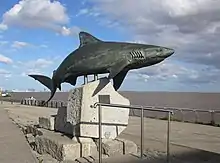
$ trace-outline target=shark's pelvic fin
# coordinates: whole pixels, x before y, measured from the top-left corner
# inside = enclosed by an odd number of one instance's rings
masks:
[[[49,89],[50,89],[51,92],[53,88],[52,78],[51,80],[49,77],[42,75],[27,75],[33,78],[41,83]]]
[[[79,33],[80,45],[80,47],[82,47],[88,44],[97,43],[97,42],[101,42],[103,40],[101,40],[86,32],[83,31]]]
[[[71,76],[66,77],[64,81],[65,82],[70,84],[74,86],[76,85],[77,77],[73,75],[69,75]]]

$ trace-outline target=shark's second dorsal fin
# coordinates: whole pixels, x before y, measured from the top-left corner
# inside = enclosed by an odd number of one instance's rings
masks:
[[[97,38],[86,32],[80,32],[79,35],[80,43],[80,47],[84,46],[88,44],[100,42],[100,41],[102,41]]]

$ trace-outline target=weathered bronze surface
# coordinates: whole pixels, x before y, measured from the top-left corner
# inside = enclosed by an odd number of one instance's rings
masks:
[[[120,87],[128,71],[132,69],[136,69],[153,65],[159,63],[174,53],[174,50],[169,48],[153,45],[132,43],[118,42],[111,42],[99,40],[99,39],[86,32],[80,32],[79,35],[80,42],[80,46],[66,57],[59,66],[53,73],[52,79],[46,76],[42,75],[28,75],[36,80],[37,80],[51,90],[51,96],[47,102],[51,100],[55,93],[57,88],[61,89],[61,83],[69,83],[74,86],[76,82],[78,76],[97,74],[109,73],[108,80],[113,79],[113,85],[116,91]]]

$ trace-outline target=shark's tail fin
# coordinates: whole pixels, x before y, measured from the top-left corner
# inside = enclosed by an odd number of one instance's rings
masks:
[[[45,102],[44,101],[43,106],[49,102],[53,97],[56,91],[56,87],[53,82],[53,80],[46,76],[42,75],[27,75],[33,78],[41,83],[49,89],[50,89],[51,93],[51,95],[49,99]]]

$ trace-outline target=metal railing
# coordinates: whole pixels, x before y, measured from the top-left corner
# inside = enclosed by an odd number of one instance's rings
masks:
[[[171,110],[176,114],[175,112],[177,112],[179,113],[181,117],[172,117],[176,120],[175,121],[187,122],[194,123],[206,124],[216,126],[220,126],[220,122],[218,122],[215,120],[220,118],[215,118],[216,116],[220,116],[220,110],[214,109],[216,110],[210,109],[206,110],[204,109],[186,108],[175,107],[169,106],[170,107],[158,106],[148,106],[148,108],[162,109],[166,109]],[[64,106],[66,106],[66,102],[62,101],[56,101],[52,100],[44,107],[49,107],[56,108]],[[27,105],[38,106],[42,106],[40,105],[42,101],[43,100],[36,100],[36,101],[32,103],[30,101],[32,100],[22,99],[21,104]],[[192,120],[184,120],[187,116],[187,118],[189,117],[184,114],[188,112],[192,112],[191,117],[193,117],[192,115],[194,114],[194,121]],[[201,121],[200,118],[200,113],[206,113],[206,115],[205,116],[211,120],[207,121],[209,120],[203,121],[205,120]],[[153,117],[147,116],[145,117],[148,118],[154,118],[158,119],[158,118],[155,114]],[[1,104],[3,101],[0,102]],[[135,115],[134,115],[132,116],[137,116]],[[204,114],[203,115],[204,117]]]
[[[153,107],[145,106],[136,106],[128,105],[112,104],[100,103],[96,102],[92,107],[97,108],[98,105],[98,117],[99,141],[99,163],[102,163],[102,106],[112,107],[130,109],[134,109],[141,110],[141,145],[141,149],[140,158],[143,159],[144,138],[144,110],[162,112],[166,112],[168,117],[167,118],[167,162],[169,163],[170,161],[170,128],[171,114],[173,114],[173,112],[172,110],[162,109],[157,109]]]
[[[198,114],[203,113],[208,113],[210,117],[208,118],[210,118],[209,122],[214,126],[219,122],[216,122],[215,117],[216,116],[220,113],[220,110],[204,110],[200,109],[186,108],[174,107],[170,107],[156,106],[158,107],[152,106],[148,106],[151,107],[152,107],[160,109],[162,108],[163,109],[167,109],[171,110],[175,112],[179,112],[181,115],[181,119],[175,119],[183,122],[185,122],[185,118],[184,113],[189,112],[191,112],[195,114],[195,120],[193,121],[194,120],[188,121],[192,123],[197,123],[199,122],[203,124],[205,124],[205,122],[203,121],[198,120],[200,119],[200,115]]]

